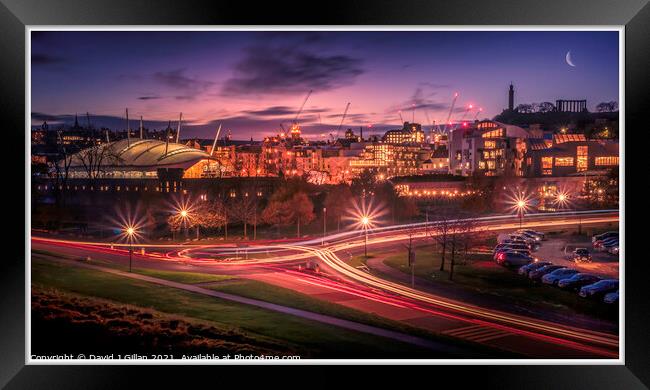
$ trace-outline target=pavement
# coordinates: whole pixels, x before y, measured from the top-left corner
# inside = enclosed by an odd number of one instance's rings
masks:
[[[610,254],[606,252],[599,252],[594,250],[590,239],[585,239],[577,240],[573,237],[560,237],[558,238],[551,238],[544,242],[534,255],[541,260],[550,261],[556,264],[562,265],[579,270],[581,272],[595,274],[602,277],[613,278],[619,278],[619,256]],[[592,263],[575,263],[572,259],[572,251],[577,248],[587,248],[592,256]]]

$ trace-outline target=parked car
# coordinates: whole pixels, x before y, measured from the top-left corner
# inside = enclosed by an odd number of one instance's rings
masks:
[[[533,242],[538,243],[541,241],[541,237],[531,233],[524,231],[518,231],[517,233],[531,240],[533,240]]]
[[[573,261],[577,263],[582,262],[591,262],[592,258],[589,252],[586,248],[576,248],[573,252]]]
[[[597,248],[600,251],[608,251],[610,247],[618,246],[619,242],[618,238],[612,238],[614,239],[609,239],[602,242]]]
[[[565,266],[557,265],[549,265],[542,267],[533,271],[529,272],[528,276],[529,278],[534,280],[539,279],[545,275],[549,273],[559,269],[566,268]]]
[[[608,304],[611,304],[618,303],[619,299],[619,290],[617,290],[617,291],[609,293],[605,295],[603,301]]]
[[[528,246],[527,246],[523,244],[503,243],[505,244],[498,244],[494,249],[493,253],[495,253],[501,250],[529,250]]]
[[[531,254],[529,249],[513,248],[501,248],[497,250],[496,250],[493,257],[495,260],[499,253],[508,252],[513,252],[522,253],[527,255],[530,256]]]
[[[521,233],[515,233],[511,234],[511,239],[523,241],[528,244],[531,245],[535,244],[536,241],[534,237],[526,235],[527,234]]]
[[[609,231],[598,235],[594,235],[592,238],[592,243],[594,243],[597,241],[606,239],[614,237],[618,237],[619,235],[618,231]]]
[[[534,258],[530,256],[521,253],[509,252],[502,252],[497,255],[496,262],[501,265],[508,267],[513,266],[520,266],[534,262]]]
[[[540,240],[544,240],[545,239],[545,235],[544,233],[528,229],[524,229],[519,231],[534,235],[535,236],[540,237]]]
[[[599,298],[610,292],[618,290],[619,286],[619,281],[616,279],[605,279],[589,285],[584,286],[579,290],[579,295],[584,298],[597,297]]]
[[[547,284],[553,285],[557,285],[560,280],[571,276],[578,273],[579,271],[574,269],[566,268],[561,268],[544,275],[541,279],[542,283]]]
[[[612,237],[605,239],[596,241],[593,245],[595,249],[600,250],[602,250],[605,246],[610,244],[613,243],[618,243],[618,237]]]
[[[502,244],[520,245],[524,246],[529,247],[529,243],[526,242],[526,241],[518,239],[510,239],[510,238],[503,241]]]
[[[609,253],[613,255],[617,255],[619,254],[619,250],[620,244],[619,244],[611,246],[607,249],[608,253]]]
[[[518,269],[518,274],[526,276],[528,276],[529,272],[534,271],[532,270],[538,269],[544,266],[551,265],[552,263],[548,261],[537,261],[523,266]]]
[[[558,280],[558,287],[567,289],[571,289],[576,290],[584,286],[595,283],[601,280],[601,278],[595,275],[583,273],[579,273],[565,279]]]

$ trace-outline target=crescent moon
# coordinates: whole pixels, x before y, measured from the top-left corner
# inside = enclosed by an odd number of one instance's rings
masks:
[[[572,62],[571,53],[569,50],[566,55],[565,59],[568,65],[572,66],[570,67],[575,67],[576,65]]]

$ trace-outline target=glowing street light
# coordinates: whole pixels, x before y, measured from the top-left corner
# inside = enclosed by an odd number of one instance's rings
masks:
[[[522,228],[523,218],[524,210],[525,210],[527,206],[527,202],[525,200],[521,199],[517,201],[516,205],[519,215],[520,229]]]
[[[179,230],[184,229],[186,238],[188,234],[189,222],[194,218],[194,206],[189,200],[185,199],[176,200],[172,206],[173,209],[172,212],[174,223],[180,223]],[[199,228],[197,224],[197,240],[199,237]],[[174,239],[174,231],[172,228],[172,239]]]
[[[368,235],[368,229],[373,228],[376,224],[388,211],[388,209],[379,205],[373,205],[372,199],[363,198],[353,203],[354,209],[349,211],[349,215],[344,219],[351,221],[355,226],[358,229],[362,228],[364,232],[364,249],[365,257],[368,257],[367,249]]]
[[[367,249],[368,237],[368,226],[370,225],[371,221],[370,217],[366,215],[365,215],[361,217],[360,222],[364,228],[365,237],[364,242],[364,253],[366,260],[368,257]]]
[[[131,225],[128,225],[123,228],[123,233],[127,240],[129,244],[129,272],[132,272],[132,261],[133,247],[133,243],[137,237],[138,233],[135,226]]]

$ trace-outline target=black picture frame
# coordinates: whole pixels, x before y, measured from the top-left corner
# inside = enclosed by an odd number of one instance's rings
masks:
[[[625,124],[627,137],[625,177],[631,178],[634,165],[647,169],[640,157],[644,152],[642,143],[633,141],[645,126],[643,119],[647,102],[649,60],[650,8],[646,0],[611,1],[604,0],[542,1],[535,0],[449,1],[405,1],[305,2],[301,4],[280,6],[276,1],[263,3],[194,1],[62,0],[45,2],[36,0],[0,0],[1,91],[0,108],[3,112],[3,127],[6,143],[4,153],[7,204],[29,204],[25,196],[26,174],[20,168],[26,160],[25,107],[25,26],[30,25],[344,25],[548,25],[584,26],[625,25]],[[123,387],[139,376],[148,377],[150,387],[158,382],[170,385],[184,380],[175,370],[183,367],[165,367],[154,374],[150,367],[94,366],[25,366],[25,359],[25,275],[25,225],[17,206],[8,207],[3,231],[7,242],[0,267],[0,325],[0,385],[10,388],[68,388]],[[640,261],[626,261],[625,365],[599,366],[519,366],[429,367],[426,376],[432,378],[448,375],[461,387],[471,382],[484,387],[513,388],[645,388],[650,381],[649,336],[650,315],[646,301],[647,255]],[[631,234],[627,236],[626,259],[631,259],[639,246],[633,243]],[[214,376],[214,367],[192,369],[194,380],[201,375]],[[266,367],[266,376],[272,368],[278,379],[289,375],[286,367]],[[626,213],[626,225],[633,226],[642,220],[639,214]],[[631,197],[622,196],[629,211],[634,205]],[[220,378],[224,377],[231,367],[221,367]]]

